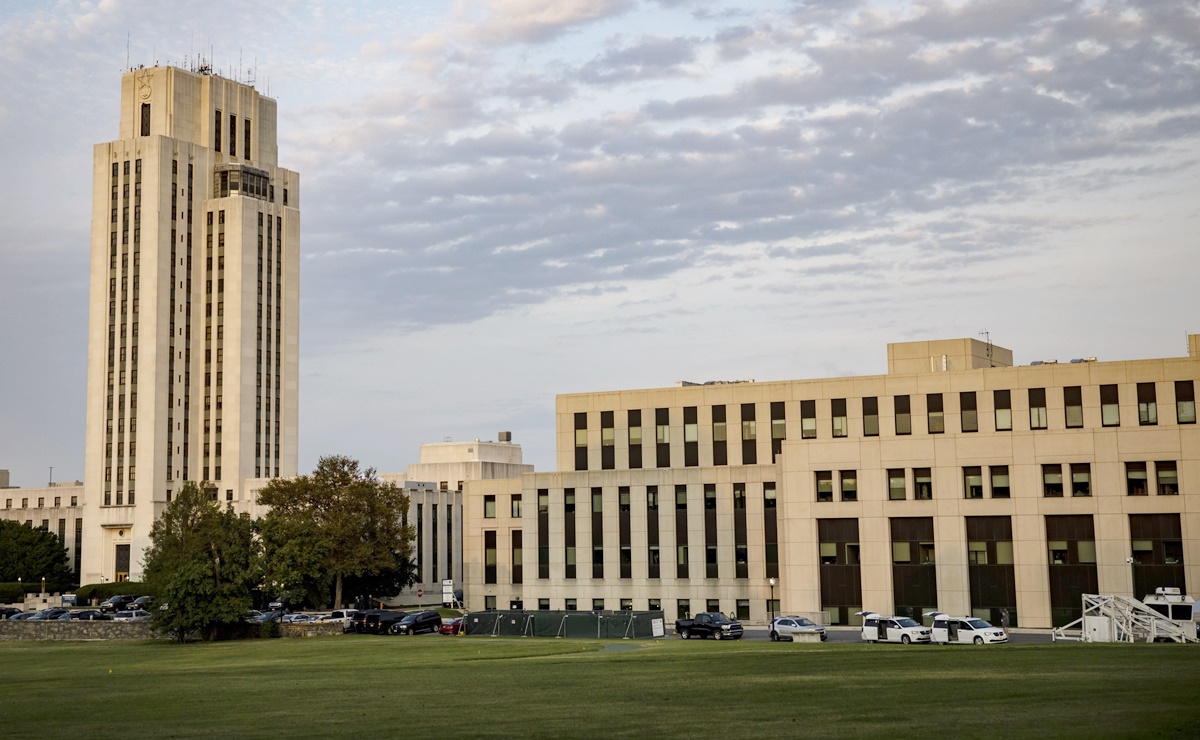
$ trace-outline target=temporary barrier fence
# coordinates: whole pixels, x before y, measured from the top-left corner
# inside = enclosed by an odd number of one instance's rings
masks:
[[[665,619],[662,611],[593,611],[505,610],[468,613],[463,620],[465,635],[628,639],[639,639],[665,636]]]

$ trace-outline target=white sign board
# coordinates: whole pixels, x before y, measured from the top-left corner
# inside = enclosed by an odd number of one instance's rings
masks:
[[[444,579],[441,581],[442,597],[443,602],[451,602],[454,598],[454,581],[451,579]]]
[[[664,620],[660,618],[652,619],[652,637],[664,637],[665,633],[664,626]]]

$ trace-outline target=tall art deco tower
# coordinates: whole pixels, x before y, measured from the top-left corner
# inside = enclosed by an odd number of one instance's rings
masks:
[[[297,474],[299,243],[299,176],[277,165],[276,101],[241,83],[215,75],[170,67],[132,70],[122,78],[119,138],[94,147],[85,488],[87,510],[81,583],[138,579],[152,524],[187,481],[203,482],[216,500],[249,511],[251,480]]]

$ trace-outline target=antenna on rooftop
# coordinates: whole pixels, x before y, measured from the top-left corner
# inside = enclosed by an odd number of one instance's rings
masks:
[[[989,367],[995,367],[993,360],[993,346],[990,340],[990,335],[989,331],[985,329],[980,331],[978,335],[983,338],[986,344],[986,355],[989,361]]]

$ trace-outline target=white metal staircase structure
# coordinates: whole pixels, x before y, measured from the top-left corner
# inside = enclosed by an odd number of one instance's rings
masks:
[[[1170,641],[1182,643],[1198,643],[1195,622],[1181,623],[1167,618],[1136,599],[1124,596],[1083,594],[1083,617],[1052,631],[1053,641],[1111,642],[1153,642]],[[1067,634],[1068,630],[1078,630],[1078,634]]]

